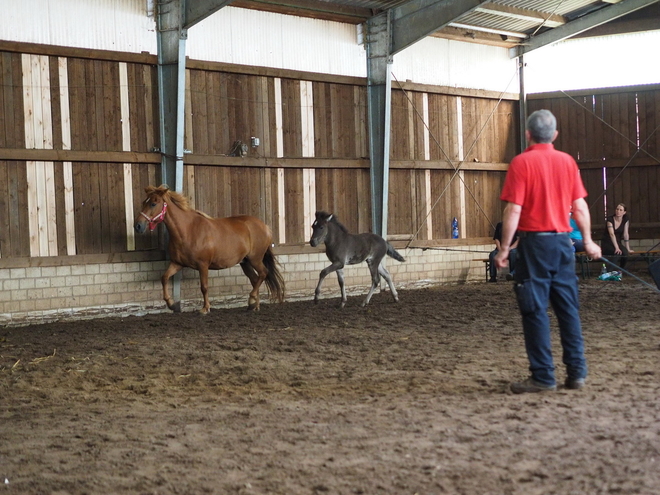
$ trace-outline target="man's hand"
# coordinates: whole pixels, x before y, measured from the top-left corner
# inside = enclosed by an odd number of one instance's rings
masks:
[[[499,269],[506,267],[507,265],[508,267],[509,248],[505,249],[502,249],[498,252],[494,258],[494,262],[496,267]]]
[[[599,259],[603,256],[602,255],[601,247],[597,244],[592,241],[588,241],[584,246],[586,254],[592,259]]]

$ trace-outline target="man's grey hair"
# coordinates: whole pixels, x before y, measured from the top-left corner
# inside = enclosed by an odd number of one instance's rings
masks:
[[[557,123],[555,116],[548,110],[542,109],[534,112],[528,117],[526,125],[530,133],[533,140],[537,143],[551,143],[555,134]]]

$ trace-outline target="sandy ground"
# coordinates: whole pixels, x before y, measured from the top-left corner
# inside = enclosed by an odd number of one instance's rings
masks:
[[[393,303],[388,292],[376,294],[368,308],[359,307],[364,295],[349,298],[346,309],[338,309],[338,298],[263,305],[261,312],[214,308],[209,316],[190,313],[104,319],[0,329],[0,494],[524,494],[659,494],[660,482],[660,295],[628,277],[621,282],[580,281],[582,311],[590,373],[585,390],[514,396],[508,390],[509,381],[527,377],[527,362],[511,283],[444,286],[400,291],[400,304]],[[554,342],[558,382],[565,378],[558,341]]]

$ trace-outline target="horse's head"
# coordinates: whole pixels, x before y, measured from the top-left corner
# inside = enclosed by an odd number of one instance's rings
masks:
[[[165,184],[158,187],[149,186],[144,189],[147,195],[146,199],[142,202],[142,208],[140,212],[136,217],[134,227],[137,233],[145,233],[148,225],[150,231],[154,230],[158,224],[164,220],[167,209],[167,203],[164,197],[170,189]]]
[[[312,225],[312,234],[310,240],[310,246],[315,247],[325,242],[325,240],[328,234],[328,223],[333,219],[333,215],[323,211],[316,211],[316,219]]]

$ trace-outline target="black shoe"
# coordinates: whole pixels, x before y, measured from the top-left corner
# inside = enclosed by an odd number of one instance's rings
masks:
[[[514,279],[514,278],[512,274],[507,274],[506,276],[506,280],[509,281],[515,280]]]
[[[585,379],[583,378],[573,378],[567,377],[565,381],[565,386],[567,389],[576,390],[582,389],[585,385]]]
[[[514,382],[510,384],[510,389],[514,394],[531,393],[535,393],[551,391],[556,391],[556,385],[547,385],[540,383],[536,381],[531,377],[522,382]]]
[[[491,278],[487,281],[490,283],[495,283],[497,282],[497,278]]]

